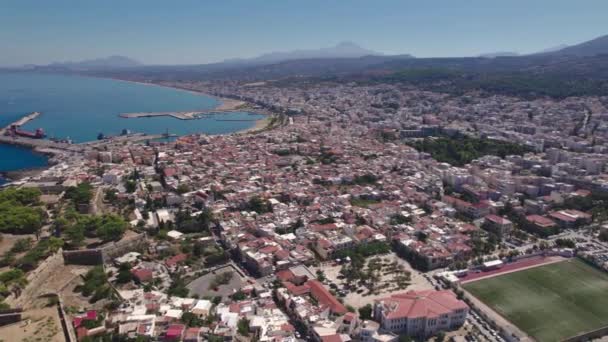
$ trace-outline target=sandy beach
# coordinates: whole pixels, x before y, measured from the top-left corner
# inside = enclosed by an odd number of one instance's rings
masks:
[[[198,95],[202,95],[213,98],[221,102],[215,107],[211,110],[226,111],[236,110],[242,107],[247,105],[247,102],[239,100],[228,98],[218,96],[206,93],[200,91],[167,85],[147,82],[140,81],[128,80],[117,78],[110,78],[111,80],[133,83],[141,85],[162,87],[166,88],[175,89],[187,92]]]
[[[247,105],[247,103],[243,101],[239,100],[232,99],[226,98],[220,98],[216,97],[221,103],[213,110],[223,111],[227,111],[236,110],[242,107]]]
[[[186,89],[167,85],[144,82],[119,79],[113,79],[121,81],[135,83],[143,85],[156,86],[170,88],[189,92],[200,95],[203,95],[217,99],[220,103],[219,105],[209,111],[211,112],[216,111],[221,112],[232,111],[242,109],[249,104],[245,101],[222,97],[217,96],[205,93],[190,89]],[[264,119],[256,120],[254,126],[246,129],[234,132],[232,133],[241,134],[258,132],[268,127],[272,116],[264,113],[256,112],[256,113],[265,115]],[[156,116],[154,112],[149,116]],[[166,115],[162,113],[156,113],[159,115]],[[129,117],[128,115],[123,117]]]
[[[239,134],[254,133],[261,131],[268,127],[269,123],[270,125],[271,115],[266,115],[263,119],[257,120],[255,122],[254,126],[251,127],[246,129],[235,132],[235,133]]]

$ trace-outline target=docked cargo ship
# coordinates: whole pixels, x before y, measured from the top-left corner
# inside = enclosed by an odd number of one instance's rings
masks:
[[[33,132],[20,129],[20,126],[16,125],[11,125],[7,131],[6,130],[6,135],[17,136],[36,139],[42,139],[46,137],[46,135],[43,129],[39,128],[37,129]]]

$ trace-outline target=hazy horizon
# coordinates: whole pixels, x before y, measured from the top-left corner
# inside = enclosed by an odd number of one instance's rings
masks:
[[[0,66],[15,66],[100,58],[113,55],[127,56],[145,64],[202,64],[222,61],[226,59],[255,57],[266,53],[330,47],[344,41],[351,41],[364,48],[388,55],[411,54],[417,57],[444,57],[473,56],[501,51],[527,54],[564,44],[572,45],[608,34],[605,16],[608,11],[608,1],[586,1],[586,7],[576,2],[560,0],[530,2],[520,0],[498,3],[476,0],[464,3],[442,0],[424,2],[387,0],[374,3],[359,0],[326,3],[318,0],[304,2],[266,1],[262,2],[234,1],[210,2],[188,0],[172,3],[161,1],[128,1],[80,2],[61,0],[46,4],[31,0],[11,1],[0,3],[0,45],[3,49],[0,59]]]

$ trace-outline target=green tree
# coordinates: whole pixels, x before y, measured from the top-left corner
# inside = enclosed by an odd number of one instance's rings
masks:
[[[247,296],[243,291],[239,290],[238,291],[234,293],[231,297],[231,299],[235,301],[239,301],[243,300],[247,298]]]
[[[186,325],[189,327],[200,327],[205,325],[205,322],[196,315],[190,312],[184,312],[180,320]]]
[[[126,181],[124,185],[125,185],[125,189],[128,193],[132,193],[136,191],[137,185],[135,181],[130,179]]]
[[[250,323],[248,319],[244,318],[243,318],[239,320],[237,324],[237,330],[240,335],[245,336],[249,336],[250,330]]]
[[[428,234],[424,232],[420,231],[419,231],[415,233],[418,240],[424,243],[426,242],[428,238]]]
[[[48,241],[47,246],[49,247],[47,247],[50,252],[53,253],[57,252],[59,249],[63,247],[64,243],[63,239],[58,238],[54,237],[50,237],[47,241]]]
[[[398,213],[399,214],[392,215],[390,219],[390,224],[392,225],[396,225],[410,223],[411,221],[411,217],[407,217],[402,214]]]
[[[117,195],[117,191],[114,189],[106,189],[104,195],[105,200],[111,203],[112,203],[116,202],[118,198]]]
[[[272,212],[272,208],[271,204],[267,201],[262,199],[258,196],[254,196],[249,200],[248,205],[250,210],[254,211],[259,214],[268,213],[268,212]]]
[[[65,193],[65,197],[72,200],[76,204],[88,204],[91,200],[93,196],[93,192],[92,191],[93,187],[88,183],[84,182],[75,187],[71,187],[67,189]]]
[[[25,238],[24,238],[17,240],[10,250],[11,253],[21,253],[26,251],[30,249],[33,245],[34,241],[29,237]]]
[[[412,342],[414,341],[410,336],[406,335],[400,335],[399,338],[399,342]]]
[[[79,225],[77,224],[75,225],[69,226],[66,230],[65,228],[64,236],[67,242],[72,246],[79,246],[81,245],[85,238],[85,229],[83,225]]]
[[[15,202],[0,202],[0,232],[7,232],[15,234],[30,234],[39,232],[43,224],[45,215],[41,208],[27,207]]]
[[[24,206],[31,206],[39,204],[39,198],[41,194],[40,190],[36,188],[24,188],[20,189],[14,188],[8,188],[0,191],[0,203],[10,202],[16,204]]]
[[[120,284],[124,284],[129,282],[133,280],[133,276],[131,272],[131,265],[128,263],[123,263],[119,265],[119,270],[116,278],[116,282]]]
[[[106,241],[119,240],[124,233],[128,225],[121,217],[114,215],[110,214],[103,217],[101,226],[97,227],[96,234],[101,240]]]
[[[59,236],[70,226],[70,222],[64,217],[59,217],[57,218],[56,218],[53,224],[53,228],[55,236]]]
[[[96,266],[88,271],[83,277],[83,283],[75,288],[75,291],[80,292],[83,296],[87,297],[91,297],[89,301],[93,303],[101,299],[108,298],[112,297],[112,291],[108,283],[107,275],[106,275],[102,266]]]
[[[174,278],[167,292],[168,296],[184,297],[188,297],[189,295],[189,290],[186,286],[185,282],[182,278],[178,276],[178,277]]]
[[[372,317],[372,306],[369,304],[359,308],[358,312],[359,312],[360,319],[365,320],[370,320]]]
[[[179,184],[176,190],[179,194],[183,194],[189,192],[190,190],[189,186],[186,184]]]

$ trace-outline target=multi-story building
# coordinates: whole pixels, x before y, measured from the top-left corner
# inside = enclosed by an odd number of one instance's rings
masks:
[[[513,223],[509,220],[500,216],[496,215],[486,215],[485,218],[484,223],[482,227],[487,230],[502,237],[507,234],[511,231],[513,227]]]
[[[456,298],[453,292],[446,290],[441,291],[428,290],[424,291],[410,291],[385,298],[375,300],[374,309],[374,319],[380,323],[382,331],[397,333],[404,333],[410,336],[427,337],[442,331],[447,331],[460,327],[465,321],[469,308],[466,303]]]

